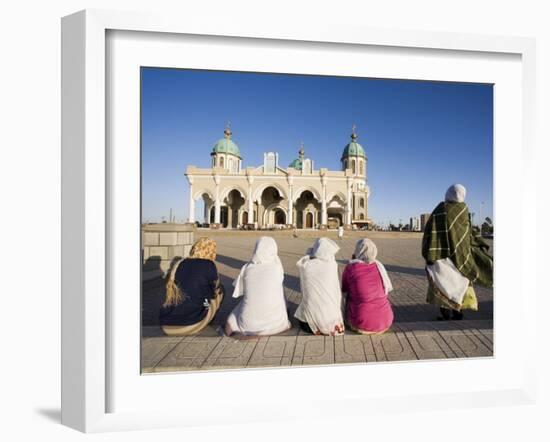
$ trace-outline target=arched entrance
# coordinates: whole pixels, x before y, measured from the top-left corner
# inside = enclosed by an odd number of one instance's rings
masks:
[[[344,224],[345,205],[345,201],[343,195],[337,194],[330,197],[327,203],[327,207],[328,227],[331,229],[335,229]]]
[[[210,209],[214,204],[213,200],[211,196],[208,192],[205,192],[200,195],[196,201],[198,207],[196,207],[196,214],[200,214],[202,210],[202,216],[198,215],[194,218],[197,220],[201,219],[201,223],[206,223],[206,224],[210,223]]]
[[[285,212],[281,209],[276,209],[274,213],[274,224],[278,225],[282,225],[286,224],[286,216]]]
[[[229,213],[228,208],[227,206],[221,206],[220,209],[220,222],[223,227],[226,228],[228,227],[228,217]]]
[[[328,228],[331,229],[335,229],[342,225],[343,225],[343,217],[342,213],[329,213],[328,216]]]
[[[234,189],[227,194],[227,196],[224,201],[226,205],[227,209],[227,217],[224,223],[224,227],[237,228],[239,223],[239,212],[245,201],[241,194],[240,190]]]
[[[246,211],[244,211],[242,215],[242,225],[245,225],[249,223],[248,218],[248,212]]]
[[[296,217],[296,224],[298,229],[307,228],[313,228],[316,224],[315,220],[320,214],[321,206],[319,202],[312,192],[308,190],[303,190],[295,203]]]
[[[267,225],[272,222],[270,218],[269,208],[278,205],[283,199],[281,193],[276,187],[270,186],[263,189],[261,196],[261,200],[258,209],[260,211],[258,214],[258,222],[262,222],[262,227],[268,226]],[[285,215],[285,219],[287,218],[283,211],[283,215]],[[276,221],[272,221],[276,224]]]
[[[314,218],[312,213],[310,212],[308,212],[305,217],[305,228],[313,228],[313,220]]]

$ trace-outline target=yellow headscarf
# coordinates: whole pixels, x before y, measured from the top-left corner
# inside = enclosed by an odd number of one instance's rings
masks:
[[[207,237],[203,237],[196,241],[192,247],[190,253],[189,258],[196,258],[207,259],[215,261],[216,257],[216,242],[212,239]]]

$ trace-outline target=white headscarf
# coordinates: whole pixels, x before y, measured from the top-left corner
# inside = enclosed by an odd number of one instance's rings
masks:
[[[374,242],[367,238],[357,241],[355,249],[354,254],[355,259],[362,261],[368,264],[372,263],[376,260],[377,252],[377,248]]]
[[[328,238],[323,237],[316,240],[312,248],[308,249],[308,254],[313,258],[321,259],[326,260],[335,260],[335,255],[340,248],[334,241]]]
[[[349,263],[361,262],[367,264],[375,263],[377,265],[384,287],[386,294],[393,290],[393,287],[391,281],[383,264],[376,259],[377,255],[377,248],[375,243],[372,240],[365,238],[357,241],[354,254],[354,258]]]
[[[445,196],[445,202],[457,202],[464,203],[466,195],[466,190],[464,186],[460,184],[454,184],[447,189]]]
[[[294,315],[299,320],[307,323],[314,332],[319,332],[325,335],[340,334],[344,327],[342,311],[342,299],[340,285],[338,277],[338,266],[335,256],[339,249],[335,242],[327,238],[321,238],[316,240],[305,256],[300,259],[297,263],[300,273],[300,283],[302,295],[302,299]]]
[[[274,262],[275,261],[279,261],[278,254],[278,249],[276,241],[271,237],[263,236],[258,239],[255,245],[255,248],[250,262],[257,264]]]
[[[251,260],[242,267],[239,275],[233,283],[234,287],[233,298],[243,297],[230,314],[227,321],[232,331],[247,335],[267,335],[276,334],[288,329],[291,325],[288,319],[283,287],[284,271],[277,253],[277,245],[274,239],[270,237],[261,237],[257,240]]]

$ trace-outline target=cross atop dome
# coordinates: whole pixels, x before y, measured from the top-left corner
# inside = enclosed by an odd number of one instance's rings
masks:
[[[302,161],[305,155],[304,144],[303,140],[300,145],[299,156],[301,160],[302,158]]]
[[[232,134],[231,127],[231,122],[229,121],[227,121],[226,126],[224,131],[224,135],[226,139],[230,139]]]
[[[351,138],[354,143],[357,140],[358,136],[356,132],[356,128],[357,128],[355,124],[353,124],[352,127],[352,131]]]

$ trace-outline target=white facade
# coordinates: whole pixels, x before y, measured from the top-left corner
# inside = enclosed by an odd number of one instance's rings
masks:
[[[362,150],[358,156],[356,151],[346,147],[341,160],[343,170],[331,171],[323,168],[316,170],[312,159],[306,158],[302,146],[297,159],[284,169],[279,164],[279,155],[275,152],[264,152],[264,162],[261,166],[243,168],[239,148],[231,141],[231,131],[226,129],[225,138],[216,143],[212,152],[212,168],[187,167],[186,174],[189,184],[189,222],[197,221],[228,228],[238,228],[245,226],[257,228],[288,227],[294,226],[299,229],[359,225],[367,224],[369,188],[367,184],[366,164],[367,159]],[[195,209],[198,199],[204,199],[204,213],[197,214]],[[357,137],[354,133],[352,139],[354,143]]]

